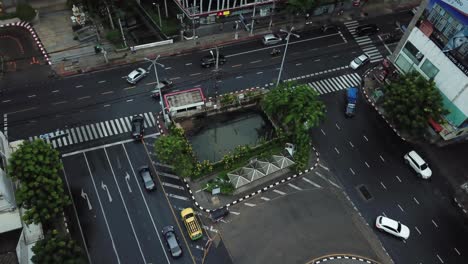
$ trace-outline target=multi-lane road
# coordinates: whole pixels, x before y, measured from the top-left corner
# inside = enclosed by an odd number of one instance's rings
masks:
[[[67,132],[65,137],[52,141],[54,147],[63,152],[64,174],[72,196],[77,217],[71,220],[87,245],[89,258],[94,263],[173,263],[160,234],[163,225],[174,225],[185,254],[180,262],[189,263],[202,261],[204,253],[203,249],[211,232],[205,233],[204,239],[194,242],[189,240],[179,218],[180,209],[193,205],[181,181],[157,165],[151,146],[158,134],[156,114],[161,107],[149,94],[156,82],[152,74],[133,87],[126,83],[124,77],[136,67],[149,67],[145,62],[117,68],[59,79],[50,79],[31,74],[4,91],[0,102],[1,113],[7,120],[9,139],[29,139],[58,129]],[[382,214],[398,219],[410,227],[411,235],[407,241],[401,241],[379,232],[377,234],[396,263],[463,263],[463,258],[468,252],[464,238],[468,232],[462,222],[462,218],[451,204],[444,178],[436,172],[431,182],[418,180],[404,164],[402,155],[413,147],[401,141],[362,99],[358,103],[357,116],[352,119],[344,119],[344,91],[346,87],[360,85],[363,69],[353,72],[348,66],[350,61],[365,51],[375,64],[388,54],[388,49],[376,36],[360,38],[353,35],[354,28],[360,23],[378,23],[382,33],[393,31],[395,21],[408,22],[411,16],[402,13],[342,24],[338,31],[323,33],[316,29],[299,33],[301,38],[291,40],[282,78],[305,83],[320,93],[327,107],[327,120],[312,132],[312,139],[321,155],[363,215],[368,224],[372,226],[377,215]],[[159,77],[174,80],[176,91],[200,86],[207,96],[255,87],[269,87],[277,77],[280,58],[268,55],[272,47],[265,48],[257,40],[220,47],[220,52],[228,59],[217,79],[212,69],[202,69],[199,64],[200,58],[209,53],[205,50],[179,56],[162,58],[165,69],[159,69]],[[130,117],[136,114],[144,115],[149,135],[142,144],[128,139]],[[143,165],[149,165],[157,182],[157,191],[146,192],[136,169]],[[216,263],[229,263],[228,254],[222,244],[214,250],[220,255]]]

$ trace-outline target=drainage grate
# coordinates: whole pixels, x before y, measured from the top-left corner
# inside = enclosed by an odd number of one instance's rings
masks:
[[[373,198],[371,194],[367,188],[366,186],[362,185],[358,187],[358,189],[363,197],[364,197],[365,200],[368,201]]]

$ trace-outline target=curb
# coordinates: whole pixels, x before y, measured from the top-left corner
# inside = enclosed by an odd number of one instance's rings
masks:
[[[49,56],[40,39],[35,30],[31,24],[27,22],[21,21],[22,22],[17,22],[0,25],[0,28],[13,27],[22,27],[27,29],[30,33],[36,43],[37,46],[41,52],[48,65],[52,65]]]
[[[339,260],[343,259],[346,260],[354,260],[370,264],[380,264],[380,263],[374,260],[365,257],[349,254],[335,254],[326,256],[323,257],[317,258],[307,263],[319,264],[320,263],[324,263],[328,261]]]
[[[371,101],[369,97],[364,88],[363,87],[362,91],[366,98],[366,99],[374,108],[383,119],[390,127],[396,134],[398,137],[404,141],[407,141],[397,130],[387,119],[378,108],[375,103]],[[367,70],[364,74],[362,80],[364,81],[367,76],[374,70],[379,66],[374,66],[376,67]]]

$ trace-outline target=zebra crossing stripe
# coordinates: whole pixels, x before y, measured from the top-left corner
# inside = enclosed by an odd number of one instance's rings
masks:
[[[56,138],[55,140],[59,147],[63,146],[62,145],[62,143],[60,139],[62,138]],[[55,136],[59,136],[57,135],[62,134],[58,131],[57,130],[54,134]]]
[[[369,45],[371,43],[373,43],[371,39],[365,39],[367,40],[357,41],[360,46]]]
[[[52,143],[54,149],[55,148],[57,147],[56,141],[54,140],[50,143]]]
[[[88,137],[86,133],[85,128],[86,127],[82,126],[80,128],[85,142],[88,141]]]
[[[101,138],[103,137],[103,136],[100,123],[96,123],[96,125],[95,123],[97,131],[100,139]]]
[[[69,140],[70,144],[73,144],[74,141],[72,141],[72,136],[71,138],[70,130],[68,129],[66,129],[66,133],[68,134],[68,142]]]
[[[78,140],[76,138],[75,129],[72,128],[74,127],[70,128],[70,132],[72,136],[73,140],[73,142],[78,142]]]
[[[329,86],[327,82],[324,81],[326,80],[321,80],[320,83],[322,83],[324,88],[326,88],[324,89],[328,91],[326,92],[330,92],[329,93],[333,91],[334,90],[330,87]]]
[[[309,87],[315,91],[316,92],[320,94],[320,93],[311,83],[307,83]]]
[[[146,127],[150,127],[149,121],[148,120],[147,113],[145,113],[143,114],[144,118],[144,126]]]
[[[337,82],[338,82],[342,85],[342,89],[349,87],[347,86],[349,85],[345,82],[343,80],[341,76],[339,76],[335,78]]]
[[[68,145],[67,138],[65,137],[62,138],[63,144],[65,146],[67,146]]]
[[[320,83],[314,82],[313,84],[316,90],[321,94],[327,93],[326,92],[326,90],[322,89],[322,87],[318,84]]]
[[[98,136],[96,131],[95,126],[96,125],[92,124],[90,126],[93,133],[94,138],[98,139]]]
[[[118,132],[113,121],[114,120],[109,120],[109,122],[113,130],[114,135],[115,134],[118,134]]]
[[[108,131],[110,136],[114,135],[113,134],[113,133],[109,125],[109,121],[105,121],[105,124],[107,128],[107,132]]]
[[[156,123],[154,116],[152,112],[149,112],[149,115],[152,122],[155,127]]]
[[[75,128],[78,136],[79,143],[83,142],[82,136],[79,128]]]
[[[362,48],[363,51],[365,52],[369,51],[373,51],[376,50],[376,47],[372,45],[371,46],[367,46]]]
[[[100,125],[102,129],[102,131],[105,137],[107,137],[108,136],[105,124],[102,122],[101,121]]]
[[[84,126],[86,127],[86,130],[88,133],[90,140],[93,140],[94,138],[91,132],[90,126],[88,125]]]
[[[123,128],[124,132],[128,132],[128,129],[125,123],[123,118],[121,118],[119,119],[121,126],[122,124],[122,130]]]
[[[356,74],[353,74],[349,75],[349,77],[350,79],[355,81],[355,85],[357,85],[361,83],[361,81],[360,77],[355,75]]]
[[[333,81],[332,83],[330,79],[325,79],[324,82],[325,83],[328,85],[331,91],[332,92],[338,90],[340,89],[336,89],[336,84],[333,83]]]
[[[131,129],[131,122],[129,118],[130,117],[125,117],[125,120],[128,128]]]
[[[124,133],[123,132],[123,131],[120,125],[120,123],[118,119],[113,120],[115,121],[116,126],[118,130],[118,134]]]

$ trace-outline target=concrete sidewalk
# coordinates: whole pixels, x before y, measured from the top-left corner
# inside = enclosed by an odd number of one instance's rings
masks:
[[[58,32],[55,28],[68,22],[69,18],[68,14],[62,14],[65,18],[60,21],[60,18],[56,17],[49,23],[45,23],[49,15],[60,15],[56,13],[43,14],[42,22],[35,26],[42,40],[48,39],[44,44],[48,52],[55,53],[59,51],[63,59],[56,60],[52,67],[58,74],[64,76],[82,73],[132,63],[143,60],[146,56],[152,58],[157,55],[168,56],[186,53],[196,50],[205,49],[251,39],[260,38],[263,34],[278,30],[281,28],[285,29],[289,26],[293,25],[298,31],[318,27],[324,23],[342,22],[346,21],[378,16],[391,13],[396,11],[409,10],[420,2],[419,0],[412,0],[393,2],[389,3],[383,0],[371,1],[361,7],[352,7],[349,2],[344,8],[344,13],[338,16],[337,9],[335,13],[311,17],[305,24],[305,19],[296,18],[296,22],[290,23],[290,18],[280,22],[274,22],[271,29],[264,23],[259,23],[254,29],[253,35],[239,27],[237,41],[235,38],[234,22],[228,22],[221,28],[219,24],[203,29],[205,36],[192,40],[180,41],[168,45],[140,50],[134,53],[127,51],[118,52],[107,46],[107,52],[108,64],[102,54],[94,54],[92,51],[92,43],[84,44],[74,43],[71,31],[71,27],[69,27],[69,34],[66,32]],[[79,52],[73,51],[76,49],[83,49]]]

